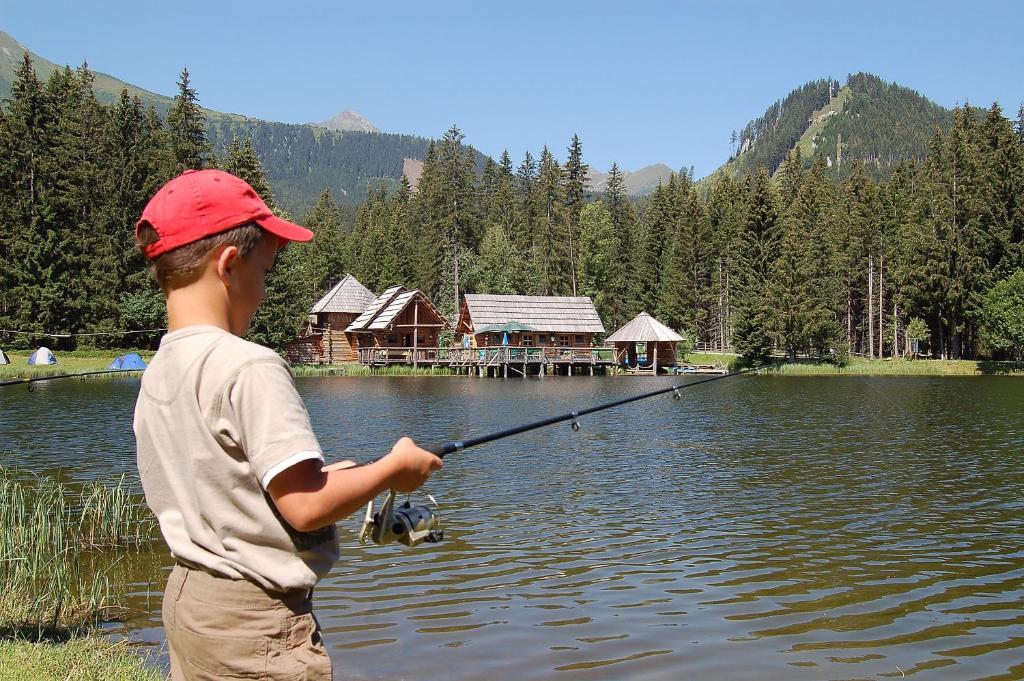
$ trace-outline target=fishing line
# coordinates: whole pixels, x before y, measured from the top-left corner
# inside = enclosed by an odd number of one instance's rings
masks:
[[[116,336],[135,334],[152,333],[166,331],[166,327],[157,329],[149,329],[124,331],[102,332],[62,333],[53,333],[7,329],[0,329],[0,334],[5,334],[35,336],[42,336],[60,339],[67,339],[75,337]]]
[[[436,543],[443,540],[444,533],[436,501],[430,496],[430,504],[413,506],[407,498],[404,502],[397,502],[398,491],[391,488],[380,508],[375,511],[375,499],[368,503],[359,535],[360,543],[386,544],[396,542],[412,547],[422,542]],[[771,365],[749,367],[729,374],[719,375],[685,384],[674,385],[624,398],[479,436],[438,445],[429,445],[423,448],[441,458],[449,454],[562,422],[569,422],[574,432],[580,429],[579,419],[584,416],[649,398],[671,393],[676,400],[680,400],[682,390],[715,381],[747,374],[769,370],[787,362],[781,361]]]
[[[672,393],[675,400],[681,399],[681,390],[716,381],[747,374],[768,371],[788,362],[781,361],[773,364],[751,367],[727,374],[719,375],[685,384],[674,385],[606,403],[502,430],[476,437],[454,441],[444,444],[427,446],[423,448],[443,459],[446,455],[491,442],[558,423],[568,421],[575,432],[580,429],[579,417],[657,396]]]

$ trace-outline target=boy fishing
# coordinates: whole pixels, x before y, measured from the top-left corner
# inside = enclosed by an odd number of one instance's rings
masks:
[[[167,300],[168,331],[143,377],[134,417],[138,466],[148,505],[154,511],[175,563],[164,594],[163,613],[173,680],[237,678],[331,679],[331,666],[312,609],[312,588],[339,557],[334,524],[389,488],[410,492],[422,485],[442,461],[403,437],[384,458],[365,466],[324,466],[323,454],[286,363],[273,350],[242,340],[263,297],[265,278],[279,249],[291,241],[310,241],[313,232],[274,216],[247,182],[220,170],[187,171],[166,184],[151,198],[136,226],[136,240]]]

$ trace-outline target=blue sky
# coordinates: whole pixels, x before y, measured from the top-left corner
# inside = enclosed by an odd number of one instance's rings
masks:
[[[92,67],[156,92],[173,94],[178,73],[187,64],[204,106],[277,121],[300,122],[323,120],[346,108],[356,109],[384,131],[438,136],[456,122],[470,143],[495,157],[506,147],[517,164],[525,151],[550,146],[561,159],[574,132],[581,136],[586,162],[603,171],[614,161],[629,171],[658,161],[675,168],[694,166],[697,176],[708,174],[728,157],[730,134],[795,87],[811,79],[866,70],[913,88],[946,107],[967,101],[986,106],[997,100],[1012,117],[1024,99],[1023,2],[909,2],[607,2],[337,2],[135,1],[67,2],[0,0],[0,28],[52,62],[78,64],[86,57]]]

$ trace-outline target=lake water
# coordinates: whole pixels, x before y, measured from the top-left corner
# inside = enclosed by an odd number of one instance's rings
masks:
[[[561,424],[450,456],[426,489],[437,498],[447,533],[444,543],[415,547],[358,545],[356,517],[341,523],[342,559],[316,592],[317,609],[338,679],[902,679],[1024,678],[1024,380],[1002,377],[956,378],[739,377],[684,391],[682,401],[659,397],[582,419],[579,433]],[[364,460],[381,455],[400,434],[431,443],[466,437],[671,384],[664,378],[555,377],[525,379],[417,378],[303,378],[296,381],[328,457]],[[107,479],[135,469],[131,416],[138,383],[132,380],[43,383],[36,392],[0,388],[0,446],[8,461],[39,472],[60,470],[71,479]],[[125,563],[135,583],[128,622],[111,627],[142,643],[160,644],[159,603],[167,555],[161,550]]]

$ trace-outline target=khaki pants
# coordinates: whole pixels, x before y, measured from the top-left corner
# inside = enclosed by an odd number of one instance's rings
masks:
[[[312,680],[323,681],[332,679],[331,664],[321,638],[319,626],[312,613],[312,603],[308,593],[292,593],[280,596],[268,593],[252,582],[216,577],[204,572],[177,565],[171,573],[163,599],[163,620],[169,645],[172,681],[203,681],[217,679]]]

